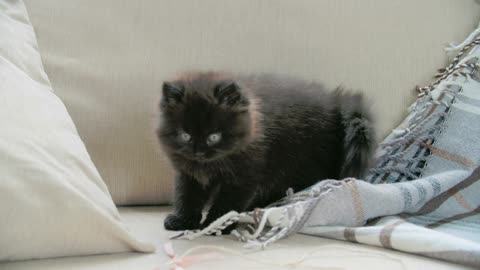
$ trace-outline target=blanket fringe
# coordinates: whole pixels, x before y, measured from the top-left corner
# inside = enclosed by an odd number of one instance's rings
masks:
[[[187,230],[180,233],[174,236],[170,237],[170,239],[185,239],[192,240],[197,238],[203,235],[221,235],[223,229],[224,229],[232,224],[237,222],[240,218],[246,216],[248,213],[239,213],[235,211],[231,211],[216,220],[209,225],[205,228],[201,230]]]
[[[449,57],[452,58],[464,47],[469,43],[473,41],[478,34],[480,34],[480,24],[479,22],[477,29],[474,30],[464,41],[457,45],[456,45],[453,43],[451,43],[444,49]]]

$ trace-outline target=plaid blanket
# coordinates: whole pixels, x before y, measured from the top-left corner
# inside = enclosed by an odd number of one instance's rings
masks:
[[[297,232],[310,235],[337,239],[378,246],[440,259],[480,268],[480,59],[480,26],[457,48],[458,54],[447,68],[441,69],[432,84],[418,89],[420,98],[409,108],[410,113],[400,126],[381,144],[376,157],[376,165],[365,179],[324,180],[308,189],[294,194],[290,192],[287,197],[265,209],[258,209],[249,213],[229,213],[201,231],[184,232],[176,238],[192,239],[204,234],[214,234],[234,222],[242,226],[233,232],[241,241],[245,241],[248,247],[263,247],[284,237]]]

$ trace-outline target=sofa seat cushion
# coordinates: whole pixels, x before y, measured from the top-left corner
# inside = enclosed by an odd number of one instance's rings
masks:
[[[273,244],[264,251],[254,252],[244,249],[242,244],[227,237],[203,237],[193,241],[181,240],[171,240],[177,256],[191,248],[202,245],[210,245],[227,248],[244,254],[248,257],[278,263],[285,263],[293,261],[312,251],[317,250],[304,264],[329,269],[366,269],[370,270],[397,269],[434,269],[438,270],[457,269],[472,269],[467,267],[384,249],[327,239],[302,235],[295,235]],[[78,257],[29,261],[0,264],[0,269],[19,270],[61,270],[65,269],[76,270],[92,269],[97,270],[116,270],[139,269],[152,270],[156,268],[161,269],[169,269],[165,265],[169,260],[162,247],[175,233],[163,230],[163,220],[171,209],[167,207],[120,207],[119,211],[121,216],[136,237],[151,240],[157,247],[157,252],[153,254],[127,253],[109,255]],[[203,261],[186,267],[187,270],[230,269],[234,270],[255,269],[279,269],[275,267],[263,265],[233,255],[223,254],[225,258],[221,259]],[[301,267],[297,269],[305,269]]]

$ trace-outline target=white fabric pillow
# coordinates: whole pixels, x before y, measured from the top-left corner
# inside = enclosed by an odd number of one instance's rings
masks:
[[[29,21],[24,4],[21,0],[0,1],[0,253],[0,261],[117,252],[134,250],[147,252],[154,250],[151,245],[138,241],[130,234],[122,223],[116,208],[105,185],[90,158],[63,103],[53,92],[46,74],[43,69],[33,29]]]

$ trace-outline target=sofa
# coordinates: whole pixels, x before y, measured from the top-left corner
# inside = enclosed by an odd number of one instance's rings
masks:
[[[229,250],[214,259],[189,265],[184,269],[279,269],[257,260],[285,265],[316,250],[298,269],[468,269],[469,267],[375,247],[297,234],[284,239],[260,251],[248,250],[231,236],[207,236],[192,240],[169,240],[175,233],[163,229],[163,220],[172,209],[174,172],[155,139],[156,116],[161,83],[181,71],[193,69],[224,70],[249,73],[272,72],[322,81],[329,88],[340,85],[362,91],[370,101],[375,119],[379,142],[407,115],[407,107],[416,99],[415,86],[429,84],[436,69],[447,65],[448,57],[442,49],[451,42],[461,41],[477,26],[480,19],[480,4],[476,1],[435,0],[417,1],[412,0],[400,1],[349,0],[329,1],[302,0],[298,1],[235,1],[231,0],[173,1],[82,0],[78,1],[44,0],[23,0],[38,43],[38,51],[52,89],[64,104],[92,161],[103,180],[125,226],[134,238],[153,244],[155,251],[102,254],[83,254],[75,256],[12,260],[0,262],[0,269],[169,269],[168,263],[171,259],[163,246],[170,241],[177,255],[197,246],[216,246]],[[23,5],[21,1],[11,0],[14,4]]]

